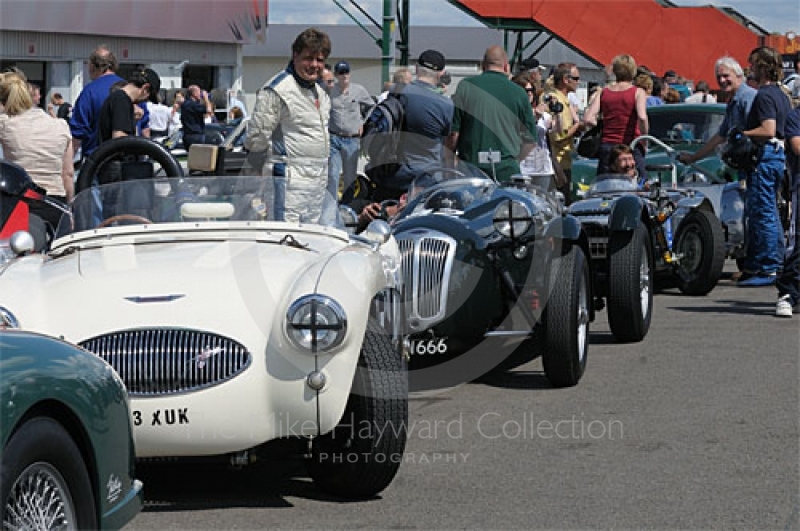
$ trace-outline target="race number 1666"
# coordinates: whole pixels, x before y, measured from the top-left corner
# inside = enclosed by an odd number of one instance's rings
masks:
[[[412,345],[411,351],[413,355],[430,355],[445,354],[448,349],[446,342],[446,338],[441,338],[435,339],[418,340],[412,341]]]

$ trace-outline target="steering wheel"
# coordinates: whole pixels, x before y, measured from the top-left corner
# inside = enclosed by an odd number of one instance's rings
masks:
[[[76,194],[91,187],[95,175],[102,166],[119,154],[146,155],[160,164],[167,177],[183,177],[184,173],[180,164],[164,145],[144,137],[128,136],[118,138],[105,142],[93,153],[88,158],[79,173],[75,186]]]
[[[148,224],[152,224],[154,222],[146,217],[130,214],[122,214],[120,215],[116,215],[106,219],[96,226],[97,229],[106,227],[116,222],[123,221],[130,221],[136,223]]]

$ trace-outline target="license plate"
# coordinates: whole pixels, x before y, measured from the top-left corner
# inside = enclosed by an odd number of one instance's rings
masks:
[[[447,337],[443,338],[436,338],[416,339],[411,341],[411,355],[421,356],[424,355],[442,355],[448,353]]]

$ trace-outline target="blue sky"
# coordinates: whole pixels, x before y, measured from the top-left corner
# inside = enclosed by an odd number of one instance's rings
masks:
[[[675,4],[683,6],[702,6],[709,5],[726,6],[734,8],[770,32],[785,33],[792,30],[800,35],[800,0],[672,0]],[[331,0],[270,0],[270,21],[274,23],[301,24],[346,24],[354,22]],[[411,10],[410,19],[412,25],[478,25],[475,21],[443,0],[411,0]],[[383,0],[356,0],[374,19],[381,20]],[[359,21],[369,24],[363,16],[351,5],[349,0],[339,0]]]

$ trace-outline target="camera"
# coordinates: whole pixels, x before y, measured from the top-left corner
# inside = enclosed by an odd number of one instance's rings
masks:
[[[549,111],[553,114],[559,114],[565,109],[562,103],[556,100],[556,98],[551,94],[546,94],[543,99],[543,100],[548,106]]]

